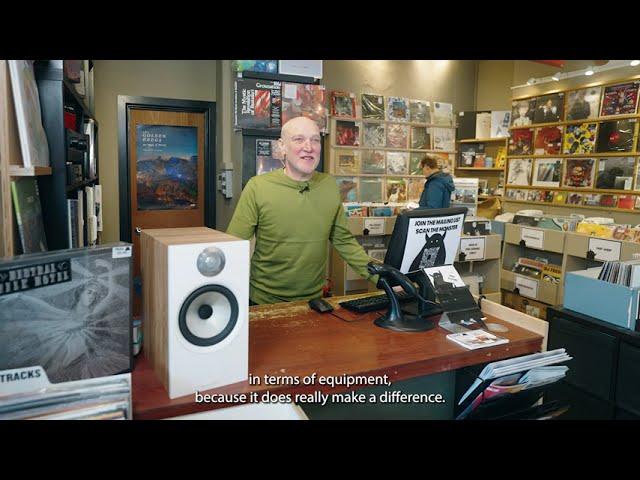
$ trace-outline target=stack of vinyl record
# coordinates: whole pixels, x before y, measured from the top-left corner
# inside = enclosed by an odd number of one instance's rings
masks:
[[[21,419],[42,420],[126,420],[132,418],[131,397],[131,373],[112,376],[55,384],[50,384],[44,388],[18,393],[6,394],[0,391],[0,420],[17,420]]]

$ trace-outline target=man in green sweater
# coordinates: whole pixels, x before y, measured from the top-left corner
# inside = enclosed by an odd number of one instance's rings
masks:
[[[366,267],[370,259],[348,229],[345,215],[336,181],[331,175],[314,171],[320,161],[321,143],[320,131],[315,122],[305,117],[298,117],[288,121],[282,128],[280,142],[285,157],[284,168],[251,178],[244,188],[227,231],[231,235],[244,239],[256,236],[255,250],[251,260],[250,281],[250,299],[255,304],[263,304],[320,298],[324,284],[328,251],[327,240],[331,242],[343,259],[362,277],[372,279]]]

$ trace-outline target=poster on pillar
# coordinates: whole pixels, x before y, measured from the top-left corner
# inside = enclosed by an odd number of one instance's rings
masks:
[[[424,218],[410,218],[401,269],[403,273],[436,266],[453,264],[458,248],[465,214],[461,214]]]

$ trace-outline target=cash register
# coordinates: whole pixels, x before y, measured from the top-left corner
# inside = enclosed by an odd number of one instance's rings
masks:
[[[468,210],[464,207],[442,209],[417,209],[403,212],[398,215],[383,264],[372,262],[368,266],[369,272],[380,276],[377,286],[386,292],[376,297],[369,297],[340,303],[341,307],[356,311],[378,310],[388,306],[388,311],[375,320],[375,324],[383,328],[405,332],[416,332],[430,330],[438,324],[454,332],[478,323],[482,326],[482,315],[468,288],[461,281],[457,284],[449,283],[442,275],[428,276],[425,271],[433,272],[434,267],[449,266],[451,270],[459,245],[465,216]],[[393,289],[397,286],[403,287],[404,293],[399,294]]]

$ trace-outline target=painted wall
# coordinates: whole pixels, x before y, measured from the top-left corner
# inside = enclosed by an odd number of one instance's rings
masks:
[[[474,109],[477,61],[440,60],[325,60],[323,66],[323,83],[329,89],[339,89],[359,93],[371,93],[453,103],[454,111],[460,111]]]
[[[103,186],[104,220],[103,243],[119,240],[119,212],[117,95],[158,97],[191,100],[216,101],[216,62],[211,60],[203,61],[182,60],[178,61],[97,60],[95,64],[94,84],[95,92],[95,112],[99,127],[99,168],[100,182]]]

